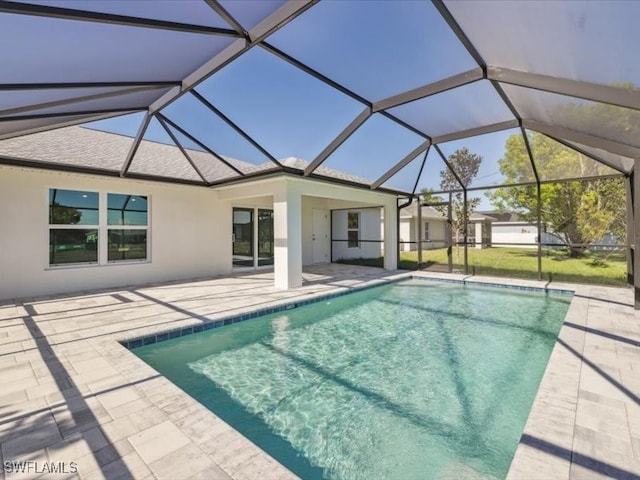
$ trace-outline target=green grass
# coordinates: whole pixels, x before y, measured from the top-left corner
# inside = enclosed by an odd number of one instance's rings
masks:
[[[383,257],[378,257],[376,258],[364,258],[342,259],[337,260],[333,263],[335,263],[364,266],[374,267],[378,267],[383,268]]]
[[[621,286],[626,286],[626,257],[624,252],[589,252],[582,258],[570,258],[567,251],[563,249],[548,249],[543,251],[542,264],[543,279],[552,281]],[[492,276],[512,278],[537,279],[537,249],[503,248],[494,247],[485,249],[468,248],[469,266],[469,273]],[[447,264],[446,249],[423,250],[423,265]],[[400,269],[417,270],[417,252],[400,252]],[[383,266],[383,258],[361,258],[338,261],[340,263],[379,267]],[[463,267],[463,248],[453,248],[453,260],[454,270],[461,271]]]
[[[543,279],[556,281],[621,286],[626,285],[626,257],[624,252],[589,252],[582,258],[570,258],[567,251],[563,249],[548,249],[543,251],[542,264]],[[537,279],[537,249],[511,248],[501,248],[496,247],[483,249],[468,248],[469,271],[479,275],[532,279]],[[423,264],[447,264],[446,249],[433,250],[423,251]],[[417,252],[401,252],[401,259],[405,265],[411,262],[412,269],[417,269]],[[454,269],[463,270],[463,248],[453,248]]]

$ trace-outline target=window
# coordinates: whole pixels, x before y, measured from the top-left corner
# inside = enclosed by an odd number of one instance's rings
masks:
[[[58,265],[88,263],[98,263],[98,240],[99,206],[98,192],[90,192],[54,189],[49,189],[49,265]]]
[[[429,224],[430,223],[426,222],[424,224],[424,239],[425,241],[429,241]]]
[[[148,208],[147,197],[143,196],[92,192],[56,189],[49,189],[49,266],[56,266],[74,264],[103,264],[109,262],[147,259]]]
[[[145,260],[147,256],[147,197],[141,196],[109,193],[107,197],[108,251],[108,262],[127,260]]]
[[[348,248],[360,248],[359,220],[361,214],[358,212],[348,212],[347,225],[347,232]]]

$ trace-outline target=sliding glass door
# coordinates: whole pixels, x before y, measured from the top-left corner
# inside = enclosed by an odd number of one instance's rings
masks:
[[[273,210],[267,209],[243,208],[235,207],[233,211],[233,266],[237,268],[256,267],[273,265],[274,257],[274,243]]]
[[[254,267],[254,241],[253,237],[254,225],[254,210],[243,208],[233,208],[233,267]]]
[[[258,233],[257,231],[258,244],[257,248],[258,254],[258,266],[273,265],[274,261],[274,239],[273,216],[273,210],[258,209]]]

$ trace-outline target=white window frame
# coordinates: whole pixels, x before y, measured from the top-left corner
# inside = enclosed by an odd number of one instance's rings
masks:
[[[424,223],[424,229],[423,233],[424,235],[423,240],[426,241],[430,241],[429,232],[429,223],[430,222],[426,221]]]
[[[347,248],[361,248],[361,238],[360,231],[361,217],[360,212],[354,211],[347,211]],[[356,215],[357,221],[357,228],[350,228],[349,223],[349,218],[352,214]],[[349,238],[349,232],[357,232],[357,240],[356,245],[351,245],[351,241]]]
[[[104,222],[102,217],[100,218],[101,222],[101,226],[104,231],[101,236],[104,240],[104,260],[104,264],[141,263],[150,262],[150,243],[149,239],[150,231],[149,227],[150,213],[150,197],[146,195],[127,193],[109,191],[100,193],[103,195],[101,204],[104,205],[104,209],[99,211],[104,215]],[[147,225],[112,225],[108,224],[108,198],[109,194],[121,195],[142,196],[147,199]],[[138,230],[146,232],[146,259],[141,259],[108,260],[108,254],[109,230]]]
[[[47,244],[47,264],[49,268],[65,268],[83,266],[95,266],[100,264],[101,246],[100,241],[101,237],[99,224],[59,224],[51,223],[50,212],[51,205],[50,202],[50,190],[57,190],[70,191],[82,193],[93,194],[98,194],[98,219],[100,223],[101,201],[100,193],[94,190],[87,190],[71,188],[63,188],[51,187],[47,189]],[[51,264],[49,251],[51,239],[51,230],[97,230],[97,260],[94,262],[84,262],[55,264]]]
[[[118,265],[123,265],[151,263],[151,219],[152,207],[151,196],[147,194],[116,191],[101,191],[94,189],[83,189],[72,187],[49,186],[46,190],[47,222],[46,242],[47,250],[45,270],[76,268],[99,267]],[[98,225],[77,225],[53,224],[49,222],[49,197],[51,189],[94,193],[98,193]],[[51,264],[49,254],[51,229],[98,230],[97,249],[97,262],[86,262],[59,264]],[[115,194],[147,197],[147,225],[108,225],[108,194]],[[109,230],[146,230],[146,259],[108,260],[108,236]]]

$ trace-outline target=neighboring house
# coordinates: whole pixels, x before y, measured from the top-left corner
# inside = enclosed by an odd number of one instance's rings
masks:
[[[519,217],[517,213],[511,212],[485,211],[477,213],[492,217],[496,220],[492,224],[492,246],[499,247],[537,248],[538,236],[538,227],[536,223],[525,220]],[[552,232],[547,231],[548,228],[543,223],[541,237],[544,246],[560,246],[565,245],[564,240],[558,235]],[[614,242],[610,235],[606,235],[599,244],[604,244],[608,245]]]
[[[400,226],[399,237],[400,247],[401,251],[412,251],[417,250],[418,230],[420,227],[422,234],[423,248],[442,248],[446,246],[446,215],[443,215],[432,207],[422,207],[422,226],[419,226],[418,221],[417,202],[400,210],[399,220]]]
[[[535,248],[538,240],[538,231],[537,224],[520,218],[516,213],[510,212],[488,211],[482,211],[478,213],[495,219],[491,225],[492,246],[499,247],[512,247]]]
[[[420,229],[422,237],[422,244],[424,249],[443,248],[447,243],[446,214],[441,213],[433,207],[422,207],[422,226],[418,222],[418,207],[416,202],[401,210],[399,219],[400,225],[399,239],[401,251],[410,251],[417,250],[418,229]],[[479,248],[487,247],[492,245],[492,228],[493,218],[475,211],[469,218],[469,226],[468,241],[470,245]],[[454,241],[462,241],[462,233],[457,240],[453,231]]]

